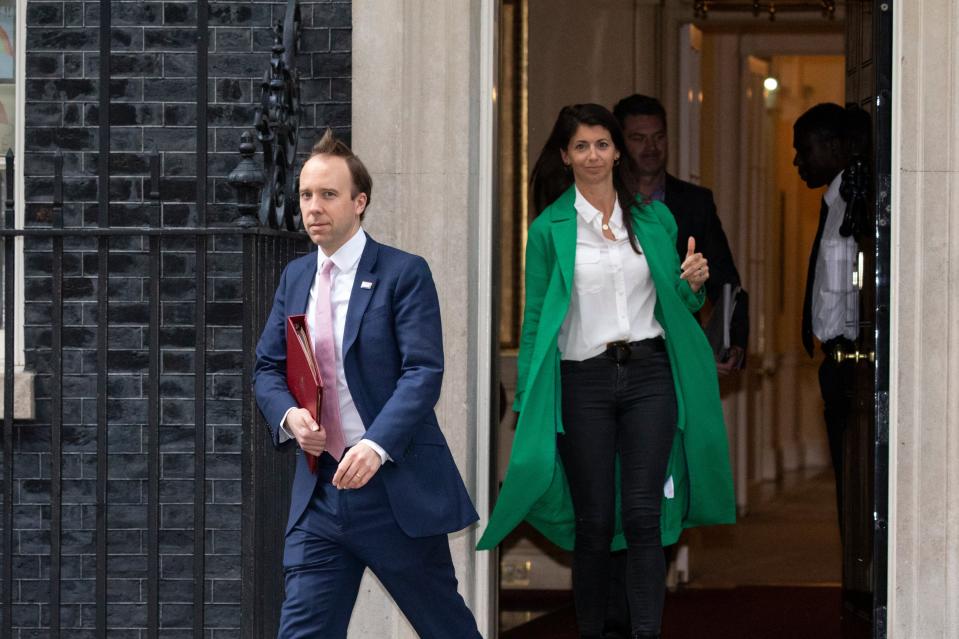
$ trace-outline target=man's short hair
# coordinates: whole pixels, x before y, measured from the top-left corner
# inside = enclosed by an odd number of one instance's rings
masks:
[[[327,128],[320,140],[314,144],[310,154],[310,159],[319,155],[326,155],[344,158],[350,173],[352,184],[351,198],[355,199],[361,193],[366,194],[366,207],[368,208],[371,201],[372,179],[367,169],[363,163],[344,142],[336,137],[331,129]],[[361,215],[361,219],[365,214],[365,210]]]
[[[619,122],[621,126],[624,126],[626,117],[635,115],[656,116],[660,118],[665,130],[667,127],[666,111],[660,101],[654,97],[638,94],[634,94],[620,100],[615,106],[613,110],[613,114]]]
[[[824,140],[837,139],[845,139],[846,119],[846,110],[841,106],[834,103],[820,103],[810,108],[799,117],[794,124],[794,135],[813,134]]]

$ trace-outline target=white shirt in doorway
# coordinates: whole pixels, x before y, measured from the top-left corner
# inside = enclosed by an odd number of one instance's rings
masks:
[[[853,274],[857,268],[858,248],[854,238],[841,236],[839,231],[845,215],[846,203],[840,195],[840,186],[844,172],[840,172],[830,184],[824,196],[828,211],[818,254],[812,299],[812,330],[821,343],[839,337],[855,340],[858,333],[859,310],[858,305],[858,289],[853,280]]]

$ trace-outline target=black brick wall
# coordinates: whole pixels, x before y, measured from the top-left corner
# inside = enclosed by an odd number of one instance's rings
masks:
[[[149,326],[148,240],[138,236],[111,239],[109,264],[108,503],[108,625],[110,637],[147,637],[147,403],[150,330],[161,331],[160,637],[193,637],[194,441],[195,239],[164,238],[162,248],[161,325]],[[162,157],[161,216],[163,226],[193,226],[197,223],[196,188],[197,3],[191,2],[112,2],[109,217],[111,227],[148,225],[157,204],[149,200],[149,153],[156,149]],[[64,224],[68,227],[94,226],[98,218],[99,3],[30,1],[28,8],[25,152],[26,226],[50,226],[54,150],[64,155]],[[205,635],[215,639],[239,636],[240,605],[241,447],[242,338],[241,237],[225,236],[209,240],[207,264],[207,354],[205,482]],[[62,537],[61,636],[82,639],[95,636],[97,389],[97,247],[94,238],[67,238],[64,259]],[[14,637],[46,637],[50,617],[51,383],[51,239],[25,240],[25,334],[27,368],[36,372],[37,419],[15,425],[13,564]],[[237,163],[240,133],[251,129],[261,78],[268,66],[273,24],[285,15],[285,2],[213,2],[209,4],[208,160],[207,225],[231,224],[237,214],[225,178]],[[303,25],[299,66],[305,113],[300,150],[308,149],[319,127],[332,126],[348,141],[350,132],[351,16],[350,2],[301,2]]]

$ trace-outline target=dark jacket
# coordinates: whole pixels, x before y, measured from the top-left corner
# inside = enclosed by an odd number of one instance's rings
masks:
[[[711,190],[679,179],[666,173],[664,202],[675,218],[678,229],[676,247],[681,261],[685,259],[689,236],[695,237],[696,249],[708,260],[710,276],[705,285],[707,296],[712,304],[716,304],[721,299],[723,284],[730,283],[734,289],[742,284],[732,256],[727,239],[719,219]],[[730,326],[730,344],[746,349],[749,331],[748,296],[743,290],[739,295]]]

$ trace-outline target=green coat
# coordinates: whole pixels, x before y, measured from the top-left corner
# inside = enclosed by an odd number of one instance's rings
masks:
[[[559,332],[569,307],[576,246],[575,188],[571,187],[542,213],[529,228],[526,258],[526,303],[518,361],[517,394],[513,409],[520,413],[506,477],[490,520],[477,548],[492,549],[524,519],[560,547],[569,550],[574,546],[574,517],[568,485],[556,447],[557,432],[562,434]],[[658,201],[631,209],[636,236],[648,262],[657,297],[654,315],[664,330],[678,404],[678,428],[666,475],[672,478],[673,496],[663,495],[661,525],[663,544],[674,544],[684,527],[735,522],[735,504],[726,433],[713,354],[693,314],[704,303],[704,289],[694,294],[686,281],[680,279],[680,263],[675,249],[677,229],[672,213]],[[619,515],[612,548],[626,547]],[[619,490],[617,485],[617,514],[619,510]]]

